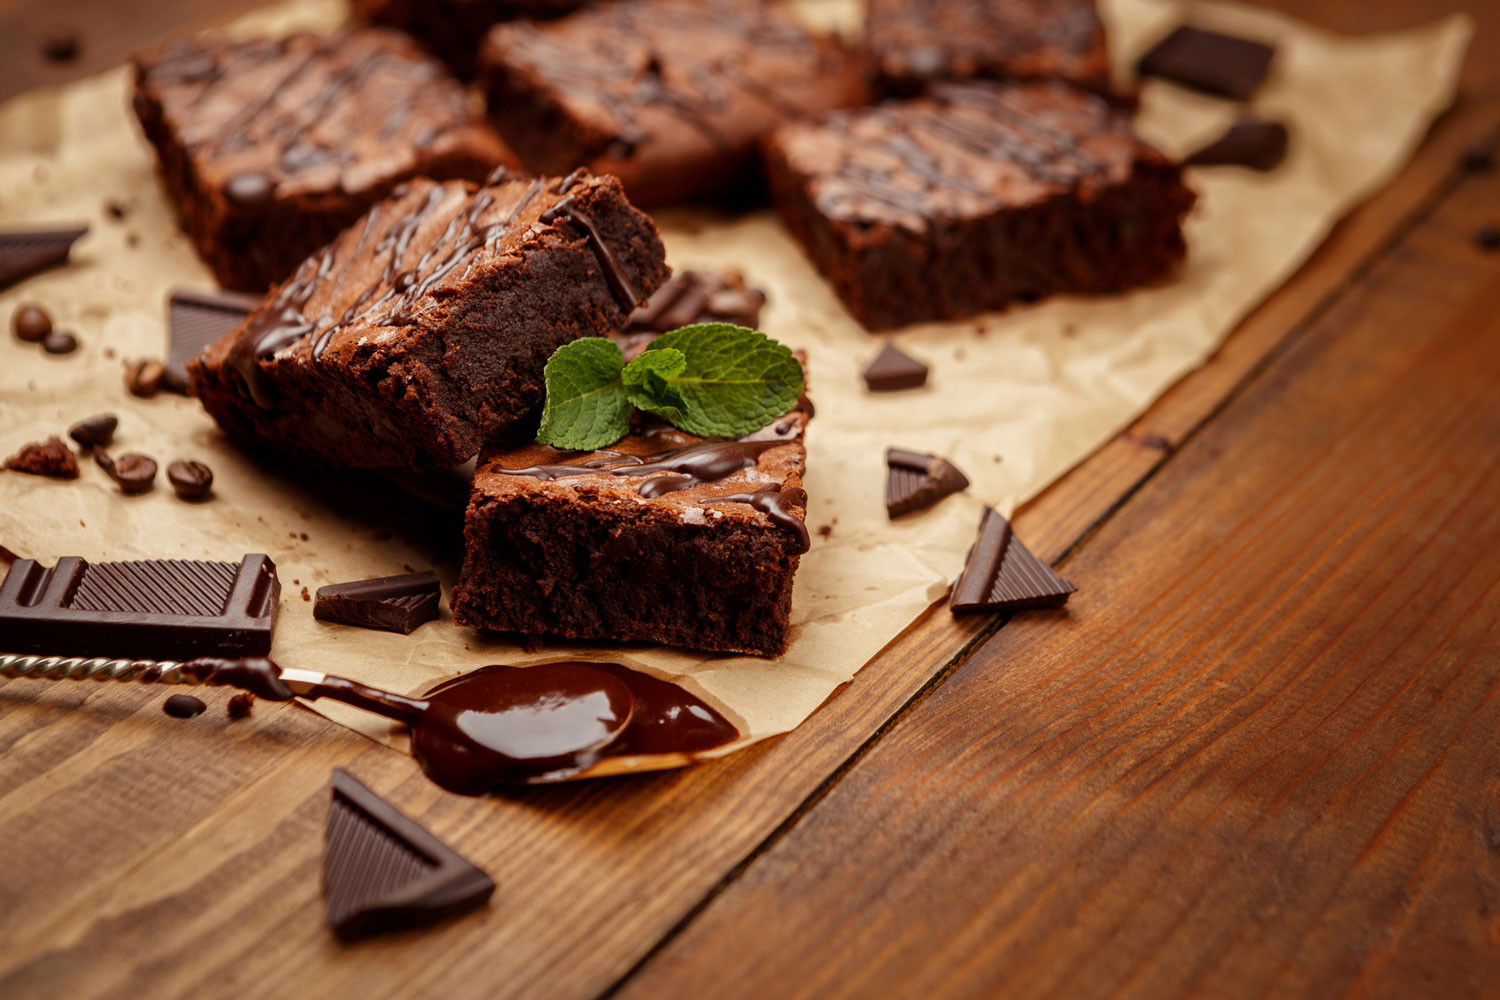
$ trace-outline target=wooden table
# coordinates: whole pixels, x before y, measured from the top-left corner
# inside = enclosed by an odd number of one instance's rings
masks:
[[[406,760],[304,711],[262,710],[248,723],[173,723],[145,690],[9,681],[0,691],[0,997],[594,997],[1376,995],[1404,998],[1500,995],[1500,260],[1470,242],[1479,224],[1500,221],[1500,174],[1463,171],[1460,153],[1500,129],[1500,5],[1490,0],[1276,0],[1302,17],[1349,33],[1409,26],[1466,7],[1478,24],[1460,99],[1398,181],[1344,223],[1308,266],[1236,332],[1210,364],[1172,389],[1138,422],[1018,514],[1018,532],[1082,586],[1067,613],[955,622],[944,611],[918,622],[798,731],[708,767],[474,801],[440,793]],[[318,885],[329,770],[345,766],[493,874],[500,886],[490,909],[432,930],[340,948],[325,931]],[[0,0],[0,95],[105,66],[152,38],[250,5],[165,2],[139,12],[102,0]],[[63,68],[44,64],[33,48],[39,29],[70,22],[86,29],[83,56]]]

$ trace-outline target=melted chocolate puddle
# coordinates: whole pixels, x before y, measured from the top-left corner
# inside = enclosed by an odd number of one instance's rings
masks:
[[[406,723],[410,727],[413,754],[426,774],[438,785],[458,794],[478,795],[512,784],[555,781],[577,774],[606,757],[670,753],[695,754],[735,740],[740,732],[720,714],[683,688],[614,663],[563,661],[524,667],[490,665],[438,684],[419,699],[398,695],[333,676],[294,692],[310,699],[329,698]],[[293,694],[271,660],[197,660],[184,668],[209,683],[243,687],[271,700],[288,700]]]

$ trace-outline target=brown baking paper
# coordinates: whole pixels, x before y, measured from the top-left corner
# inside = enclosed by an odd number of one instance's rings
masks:
[[[65,554],[100,560],[163,557],[237,559],[244,552],[268,552],[278,565],[284,590],[273,656],[286,665],[329,671],[407,693],[488,662],[529,663],[564,657],[606,658],[682,683],[722,710],[746,735],[721,754],[793,728],[947,591],[972,539],[983,501],[1006,510],[1034,495],[1126,425],[1173,382],[1203,362],[1241,318],[1296,270],[1344,213],[1396,174],[1452,96],[1471,28],[1461,16],[1397,34],[1345,39],[1270,13],[1216,3],[1191,7],[1194,21],[1276,42],[1277,60],[1253,110],[1289,123],[1292,152],[1270,175],[1222,167],[1189,172],[1201,199],[1188,224],[1189,261],[1175,281],[1120,297],[1062,298],[978,320],[907,328],[891,339],[933,368],[927,388],[872,396],[857,375],[882,343],[853,322],[771,213],[726,218],[702,212],[668,211],[658,218],[675,267],[736,268],[769,294],[762,328],[809,354],[817,416],[810,428],[807,484],[814,541],[796,580],[791,648],[777,661],[661,648],[548,644],[535,651],[454,626],[447,614],[407,637],[315,622],[305,595],[323,584],[434,566],[448,588],[456,575],[461,529],[456,511],[426,505],[372,475],[308,476],[257,464],[228,446],[193,400],[131,398],[122,387],[122,359],[162,356],[165,294],[172,285],[212,288],[211,279],[175,225],[128,106],[128,75],[123,68],[67,86],[27,94],[0,107],[0,220],[7,226],[87,220],[91,232],[74,248],[73,263],[0,294],[0,318],[24,301],[41,303],[83,343],[73,356],[53,357],[6,336],[0,348],[0,452],[7,454],[101,410],[121,416],[115,451],[204,460],[215,472],[215,499],[195,505],[176,499],[163,480],[148,496],[126,498],[90,463],[76,483],[0,473],[0,545],[50,564]],[[972,488],[924,512],[890,523],[883,510],[883,450],[888,444],[947,455],[972,478]],[[1177,155],[1214,136],[1238,114],[1237,105],[1148,81],[1138,122],[1143,135]],[[1104,11],[1121,68],[1183,16],[1184,9],[1161,0],[1106,0]],[[273,8],[235,26],[251,32],[340,23],[340,6],[319,2]],[[315,709],[379,741],[405,746],[387,723],[339,705]],[[845,29],[858,27],[852,0],[813,0],[802,7],[811,20]],[[611,768],[675,766],[680,758],[611,762]],[[122,221],[106,214],[111,200],[126,208]]]

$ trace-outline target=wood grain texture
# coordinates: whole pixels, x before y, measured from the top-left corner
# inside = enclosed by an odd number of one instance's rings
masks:
[[[1493,996],[1500,983],[1500,441],[1500,256],[1478,252],[1468,238],[1475,219],[1500,217],[1500,177],[1464,185],[1063,565],[1082,586],[1066,616],[1031,613],[1004,630],[898,722],[831,792],[626,985],[621,996],[1214,996]]]
[[[219,712],[185,724],[160,715],[161,693],[12,682],[0,687],[0,829],[14,856],[0,880],[0,997],[130,997],[327,995],[587,997],[607,990],[676,928],[693,929],[706,899],[713,916],[742,879],[779,851],[778,831],[800,831],[840,786],[887,742],[889,721],[923,691],[934,691],[999,624],[993,620],[954,621],[941,612],[923,618],[797,732],[697,770],[475,801],[444,795],[420,777],[413,764],[306,713],[262,706],[251,723],[227,724]],[[1375,257],[1418,252],[1398,237],[1451,187],[1457,151],[1497,122],[1495,104],[1473,99],[1444,120],[1402,179],[1355,215],[1296,278],[1242,327],[1213,361],[1171,391],[1143,419],[1020,513],[1017,527],[1032,549],[1051,557],[1096,544],[1090,535],[1140,483],[1176,464],[1173,449],[1216,413],[1309,320],[1352,293]],[[437,930],[340,949],[324,931],[317,884],[328,771],[344,765],[494,875],[500,885],[490,909]],[[138,10],[131,31],[154,38],[178,26],[176,5]],[[1103,560],[1104,592],[1128,586],[1151,562]],[[941,870],[945,859],[921,839],[889,847],[910,861]],[[1438,14],[1415,0],[1381,1],[1411,24]],[[1197,472],[1204,483],[1234,483],[1238,468],[1227,459]],[[1000,635],[1020,643],[1048,624],[1035,616],[1013,622]],[[726,940],[749,943],[766,927],[737,923]],[[3,9],[44,10],[35,0],[0,0]],[[1491,34],[1475,55],[1500,53]],[[1325,0],[1297,12],[1316,21]],[[890,791],[896,802],[915,793],[919,785]],[[924,781],[930,757],[911,764]]]

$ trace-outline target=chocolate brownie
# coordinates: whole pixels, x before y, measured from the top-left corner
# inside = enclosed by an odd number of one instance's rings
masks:
[[[367,22],[398,29],[414,37],[441,59],[460,77],[470,80],[477,70],[479,45],[487,30],[495,24],[516,19],[548,19],[568,14],[584,6],[586,0],[354,0],[354,15]]]
[[[327,36],[298,34],[282,39],[169,41],[157,53],[137,59],[134,107],[147,136],[157,149],[161,174],[184,227],[222,286],[258,292],[289,275],[306,257],[333,238],[400,182],[413,177],[481,180],[498,165],[516,163],[496,134],[471,115],[463,87],[405,35],[381,29],[360,29]]]
[[[411,180],[304,264],[237,328],[188,365],[192,390],[230,438],[312,462],[354,467],[431,468],[460,464],[477,453],[483,440],[523,416],[542,400],[542,367],[555,348],[579,336],[597,336],[616,329],[667,276],[663,248],[653,222],[627,202],[617,179],[578,172],[564,179],[503,179],[483,189],[460,181]]]
[[[1177,165],[1133,135],[1128,117],[1093,95],[1059,83],[1002,85],[973,83],[935,85],[930,95],[785,126],[768,138],[767,157],[774,198],[786,223],[859,321],[873,329],[969,315],[1060,292],[1114,292],[1147,282],[1168,273],[1186,253],[1180,222],[1195,201]]]
[[[914,95],[934,81],[980,78],[1007,80],[1059,79],[1106,95],[1110,93],[1110,65],[1105,32],[1094,0],[866,0],[865,55],[869,71],[883,93]]]
[[[708,650],[777,655],[786,648],[794,573],[808,542],[803,488],[805,411],[796,409],[766,428],[740,439],[708,442],[663,425],[642,425],[609,449],[591,453],[561,452],[543,445],[493,446],[481,455],[466,516],[464,564],[451,601],[454,619],[460,624],[527,634],[593,639],[643,640]]]
[[[811,33],[779,5],[741,0],[623,0],[590,7],[555,22],[499,24],[488,33],[481,52],[481,78],[487,88],[489,115],[529,169],[544,173],[564,172],[580,165],[621,177],[633,201],[646,206],[745,194],[761,186],[754,151],[758,140],[773,127],[799,117],[863,103],[867,92],[856,60],[834,39]]]

